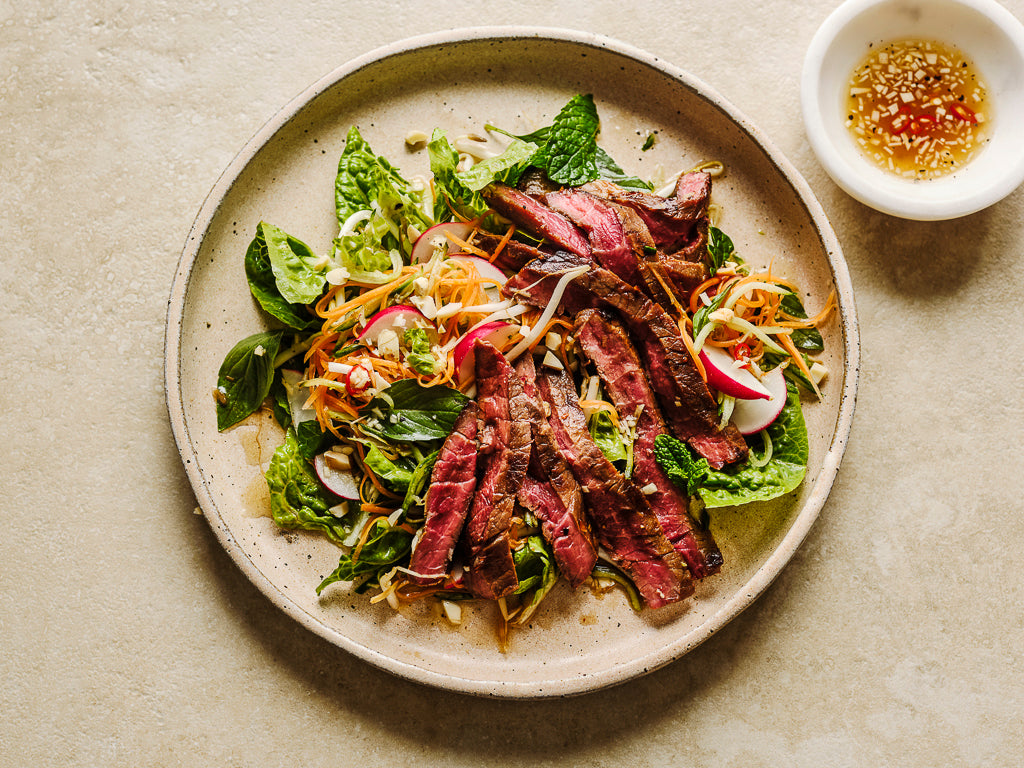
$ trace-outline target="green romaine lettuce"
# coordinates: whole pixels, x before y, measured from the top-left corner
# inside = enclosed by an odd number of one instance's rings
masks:
[[[290,429],[286,433],[285,441],[275,451],[265,476],[270,492],[272,517],[278,526],[285,529],[301,529],[322,532],[329,540],[340,545],[351,532],[350,527],[346,526],[346,518],[335,517],[329,510],[329,494],[320,484],[308,462],[303,457],[294,430]]]
[[[778,418],[766,430],[772,443],[773,450],[771,460],[764,467],[754,467],[747,461],[737,467],[718,470],[710,470],[699,491],[700,496],[708,507],[722,507],[772,499],[790,492],[797,488],[803,480],[809,455],[807,432],[796,387],[788,383],[787,388],[787,402]]]
[[[457,170],[459,159],[458,154],[451,145],[442,130],[435,129],[427,148],[431,171],[435,187],[434,217],[437,222],[447,221],[452,218],[453,211],[467,220],[475,219],[485,214],[489,207],[480,194],[466,186],[459,177]]]

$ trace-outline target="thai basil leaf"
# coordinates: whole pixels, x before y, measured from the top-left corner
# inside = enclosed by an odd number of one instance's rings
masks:
[[[223,430],[237,423],[257,410],[268,395],[274,378],[273,362],[278,353],[284,331],[273,331],[254,334],[238,342],[227,354],[218,372],[217,388],[219,394],[217,408],[218,430]]]
[[[404,529],[389,524],[385,518],[379,518],[372,525],[365,542],[358,550],[348,554],[343,554],[335,571],[322,581],[315,591],[320,594],[325,587],[336,582],[350,582],[359,577],[367,575],[379,577],[381,573],[400,563],[410,553],[413,535]]]
[[[413,477],[413,473],[390,459],[377,446],[371,446],[367,452],[363,460],[367,467],[371,471],[397,493],[405,493]]]
[[[729,291],[722,290],[713,297],[708,305],[702,305],[694,315],[693,320],[693,332],[695,337],[710,320],[710,314],[719,308],[724,303]]]
[[[736,257],[734,245],[731,239],[717,227],[709,226],[707,240],[709,264],[709,272],[713,275],[727,261],[735,261]]]
[[[257,231],[247,250],[244,263],[247,280],[252,294],[264,310],[288,326],[300,330],[308,329],[316,325],[316,320],[311,317],[303,304],[291,303],[282,296],[271,264],[269,251],[262,225]]]
[[[527,167],[538,149],[536,144],[515,138],[502,154],[484,160],[475,164],[465,172],[457,173],[457,178],[468,190],[479,191],[495,180],[514,185]]]
[[[440,452],[439,450],[431,453],[420,461],[413,472],[402,505],[403,511],[408,512],[414,507],[424,505],[426,492],[434,465]]]
[[[458,154],[450,144],[444,132],[439,129],[435,129],[427,148],[431,171],[435,185],[434,219],[439,222],[451,220],[453,211],[468,220],[476,219],[487,211],[489,207],[480,194],[466,186],[459,177],[456,169],[459,161]]]
[[[301,529],[321,532],[333,542],[340,545],[349,533],[342,519],[334,516],[329,510],[328,493],[321,486],[310,465],[303,457],[294,431],[290,429],[286,433],[285,442],[275,451],[265,476],[270,493],[272,517],[278,526],[285,529]]]
[[[596,160],[597,147],[596,138],[599,128],[599,119],[592,95],[575,95],[562,109],[553,121],[546,141],[532,161],[534,165],[543,169],[552,181],[567,186],[578,186],[598,178],[599,172]]]
[[[468,399],[464,394],[451,388],[440,386],[425,387],[412,379],[403,379],[391,385],[369,403],[367,411],[371,413],[377,411],[383,417],[375,420],[367,419],[363,429],[388,441],[407,442],[427,442],[444,439],[451,433],[457,418]]]
[[[653,186],[648,182],[627,173],[599,146],[596,152],[596,162],[600,178],[611,181],[622,187],[648,191],[652,190]]]
[[[300,422],[294,426],[301,456],[312,463],[314,457],[328,448],[336,441],[330,432],[322,431],[317,420],[313,419]]]
[[[787,402],[780,415],[766,430],[772,443],[773,450],[771,460],[763,467],[754,467],[747,461],[737,467],[718,470],[710,470],[699,491],[701,497],[708,507],[730,506],[757,501],[766,501],[789,493],[798,487],[804,478],[809,454],[807,432],[796,388],[791,384],[787,384]]]
[[[655,438],[653,453],[659,465],[671,481],[688,495],[694,495],[698,487],[708,474],[710,467],[706,459],[697,457],[685,443],[664,432]]]
[[[820,352],[824,350],[824,340],[817,328],[793,329],[790,337],[795,346],[799,349],[809,352]],[[802,319],[807,319],[807,314],[798,296],[794,293],[789,292],[783,295],[780,306],[781,310],[787,314]]]
[[[282,298],[290,304],[304,305],[312,303],[320,296],[326,283],[326,269],[318,264],[322,261],[305,243],[287,234],[279,228],[261,221],[257,228],[257,241],[262,239],[275,281],[276,286]]]
[[[281,372],[281,367],[275,370],[269,393],[271,398],[273,415],[281,428],[287,430],[292,423],[292,419],[288,394],[282,379]]]

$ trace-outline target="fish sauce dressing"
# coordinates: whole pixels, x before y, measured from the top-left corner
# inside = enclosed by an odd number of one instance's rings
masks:
[[[925,180],[946,176],[962,168],[974,158],[988,140],[992,120],[986,85],[972,62],[959,49],[936,41],[902,40],[875,46],[855,69],[850,77],[845,104],[846,126],[864,155],[883,169],[903,178]]]

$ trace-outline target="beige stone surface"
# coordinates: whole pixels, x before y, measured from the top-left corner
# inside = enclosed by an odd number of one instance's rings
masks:
[[[1024,642],[1024,451],[1021,447],[1024,368],[1020,354],[1024,189],[983,213],[947,223],[912,223],[880,215],[851,200],[827,179],[804,141],[797,91],[803,50],[834,3],[815,0],[638,3],[450,2],[307,3],[0,2],[0,228],[7,244],[0,256],[0,502],[5,530],[0,559],[0,766],[705,765],[709,766],[1018,765],[1024,752],[1024,676],[1017,659]],[[522,703],[471,698],[406,683],[355,659],[294,623],[245,580],[199,515],[171,436],[164,401],[162,364],[165,305],[180,251],[196,211],[232,155],[292,96],[347,59],[409,35],[483,23],[573,27],[617,37],[696,73],[748,114],[805,174],[839,234],[852,274],[861,322],[863,369],[852,439],[834,491],[799,553],[759,601],[692,654],[634,683],[569,700]],[[1024,1],[1003,3],[1024,19]]]

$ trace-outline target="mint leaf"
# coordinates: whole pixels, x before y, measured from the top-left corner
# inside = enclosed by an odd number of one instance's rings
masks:
[[[663,433],[657,436],[654,443],[654,456],[659,465],[671,481],[690,496],[694,495],[698,487],[707,475],[710,468],[706,458],[697,458],[686,444],[667,434]]]
[[[556,183],[568,186],[578,186],[600,177],[596,160],[597,150],[596,138],[599,128],[599,119],[592,95],[576,95],[566,104],[553,121],[547,140],[534,159],[534,164],[545,170],[549,178]]]

